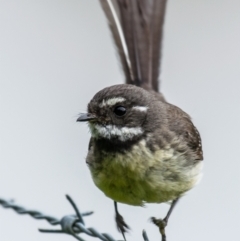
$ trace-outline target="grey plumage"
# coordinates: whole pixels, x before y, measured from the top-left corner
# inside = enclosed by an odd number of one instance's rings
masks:
[[[164,16],[166,5],[166,0],[100,0],[101,5],[108,20],[113,37],[118,50],[121,62],[124,72],[127,84],[131,84],[143,87],[148,90],[153,90],[158,91],[161,50]]]
[[[188,115],[179,108],[159,99],[157,95],[138,87],[131,85],[115,85],[104,89],[98,92],[89,103],[87,112],[96,118],[89,121],[89,125],[92,136],[87,157],[87,161],[95,184],[108,196],[114,200],[132,205],[142,205],[146,202],[153,202],[157,203],[169,201],[177,198],[196,185],[201,176],[201,169],[203,156],[200,136]],[[124,106],[126,113],[122,116],[118,116],[113,112],[117,106]]]
[[[178,199],[187,191],[194,187],[201,178],[201,170],[203,157],[201,139],[199,133],[193,124],[189,115],[174,105],[167,103],[163,96],[159,91],[159,78],[164,16],[166,5],[166,0],[99,0],[107,18],[120,58],[125,77],[126,84],[108,87],[98,92],[88,104],[88,113],[82,114],[77,121],[88,121],[92,137],[89,144],[89,149],[86,161],[89,166],[94,182],[106,195],[114,200],[117,226],[125,238],[124,234],[128,228],[118,211],[116,201],[132,205],[142,205],[146,202],[151,203],[159,203],[169,201],[173,201],[167,215],[163,220],[153,218],[152,221],[158,226],[162,236],[162,240],[166,240],[164,228],[167,224],[168,219]]]

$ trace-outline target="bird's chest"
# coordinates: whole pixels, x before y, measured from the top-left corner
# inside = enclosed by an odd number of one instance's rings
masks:
[[[141,141],[133,146],[130,151],[119,153],[113,153],[96,150],[93,146],[90,150],[87,157],[87,161],[95,184],[100,189],[109,197],[116,201],[133,205],[142,205],[146,202],[155,203],[165,202],[174,199],[194,186],[198,178],[199,171],[193,166],[186,167],[187,164],[185,159],[181,156],[176,155],[172,149],[159,150],[153,153],[148,149],[144,141]]]
[[[103,152],[96,154],[91,153],[91,161],[90,165],[89,165],[94,182],[98,188],[102,190],[107,196],[117,201],[134,205],[142,205],[142,202],[145,198],[146,192],[149,188],[149,184],[147,178],[147,171],[149,168],[149,157],[147,152],[143,154],[143,152],[139,150],[139,146],[134,148],[130,151],[122,153],[111,153]]]

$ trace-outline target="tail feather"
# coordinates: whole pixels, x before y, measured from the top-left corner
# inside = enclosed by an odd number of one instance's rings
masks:
[[[146,89],[158,91],[159,81],[158,83],[160,65],[162,36],[163,28],[164,16],[166,5],[166,0],[100,0],[104,12],[109,22],[110,28],[113,35],[116,46],[117,46],[126,80],[126,83],[140,86]]]
[[[118,51],[121,61],[124,73],[127,80],[129,81],[134,79],[133,72],[128,49],[127,45],[123,31],[119,17],[119,11],[117,3],[115,0],[100,0],[101,5],[104,12],[108,20],[109,26],[111,30],[113,37],[114,40],[117,47]]]

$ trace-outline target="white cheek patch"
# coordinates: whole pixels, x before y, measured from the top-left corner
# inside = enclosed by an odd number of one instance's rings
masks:
[[[101,104],[100,103],[100,107],[108,106],[112,106],[118,103],[124,102],[126,99],[122,97],[113,97],[115,98],[106,99],[108,100],[103,100]]]
[[[133,138],[142,134],[143,134],[143,131],[141,127],[117,127],[113,125],[108,125],[104,126],[98,125],[90,125],[90,128],[92,136],[96,138],[100,137],[105,138],[111,140],[111,138],[116,138],[123,142],[129,140],[133,139]]]
[[[143,106],[135,106],[131,109],[143,112],[147,112],[148,108],[149,107]]]

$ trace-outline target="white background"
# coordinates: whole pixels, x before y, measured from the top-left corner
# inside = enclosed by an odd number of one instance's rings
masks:
[[[123,78],[105,19],[97,0],[0,0],[0,196],[7,199],[14,198],[17,203],[29,208],[36,209],[57,217],[72,213],[72,209],[65,199],[64,194],[70,194],[79,206],[82,211],[94,210],[96,214],[85,219],[88,226],[92,226],[103,232],[111,233],[115,239],[122,239],[115,227],[112,201],[104,196],[93,184],[85,160],[89,136],[86,124],[76,123],[77,115],[85,109],[88,102],[97,91],[104,87],[123,82]],[[179,106],[191,115],[202,136],[205,157],[204,176],[202,182],[181,201],[171,217],[167,232],[169,241],[240,240],[239,228],[240,206],[240,157],[239,153],[240,137],[240,0],[204,0],[200,1],[184,0],[169,0],[167,10],[163,49],[163,59],[161,79],[161,89],[168,101]],[[26,216],[20,216],[9,210],[0,208],[0,241],[7,241],[62,241],[73,240],[71,236],[38,233],[37,228],[53,228],[44,221],[38,221]],[[147,230],[150,241],[160,240],[157,228],[148,221],[151,216],[164,217],[169,205],[149,205],[145,208],[119,205],[120,211],[132,230],[127,240],[142,240],[141,233],[143,228]]]

